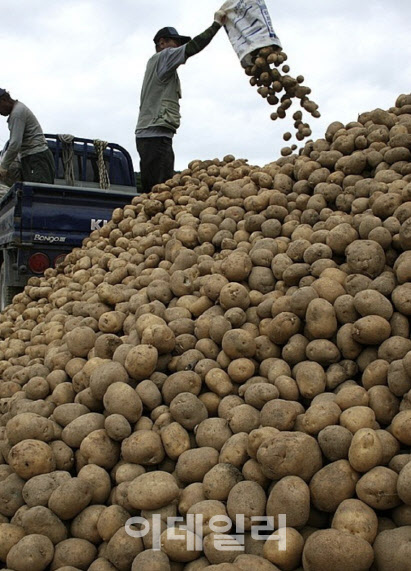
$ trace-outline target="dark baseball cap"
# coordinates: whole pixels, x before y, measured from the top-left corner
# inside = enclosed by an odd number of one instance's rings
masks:
[[[174,27],[164,27],[157,32],[153,40],[155,44],[157,44],[160,38],[170,38],[174,39],[179,40],[182,45],[190,41],[191,37],[179,35],[177,31]]]
[[[0,97],[1,97],[8,92],[4,89],[0,88]]]

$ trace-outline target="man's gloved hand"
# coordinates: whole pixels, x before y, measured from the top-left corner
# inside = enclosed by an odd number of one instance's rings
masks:
[[[224,10],[219,9],[219,10],[215,12],[214,17],[214,21],[218,23],[219,25],[223,26],[226,22],[227,18],[226,13]]]
[[[8,170],[3,168],[3,167],[0,166],[0,179],[2,179],[7,175],[8,171]]]

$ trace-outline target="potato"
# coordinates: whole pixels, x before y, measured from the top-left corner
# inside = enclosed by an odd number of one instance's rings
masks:
[[[227,355],[232,359],[244,358],[249,358],[254,356],[256,349],[256,345],[254,340],[250,333],[241,329],[232,329],[224,334],[222,341],[222,348]]]
[[[134,508],[141,509],[155,509],[163,507],[178,499],[179,493],[179,488],[175,480],[172,475],[162,471],[155,471],[157,472],[143,474],[132,480],[128,489],[128,498],[130,503]]]
[[[92,489],[91,504],[101,504],[105,503],[110,494],[111,484],[110,477],[107,471],[103,468],[95,464],[87,464],[78,471],[78,478],[90,484]]]
[[[354,338],[354,334],[355,330],[354,324],[350,323],[345,323],[347,324],[342,325],[338,331],[336,337],[337,345],[343,357],[349,359],[356,359],[360,354],[362,350],[362,345]]]
[[[274,383],[279,392],[279,397],[284,400],[297,400],[299,396],[299,391],[298,386],[295,380],[289,376],[283,375],[279,375],[274,382]]]
[[[237,567],[243,571],[253,568],[257,571],[276,571],[274,566],[267,560],[257,555],[247,553],[239,555],[235,558],[234,563]]]
[[[180,455],[185,451],[190,449],[190,438],[186,429],[176,422],[173,422],[162,428],[160,434],[162,443],[167,456],[173,460],[177,460]]]
[[[8,552],[6,562],[8,567],[17,571],[40,570],[46,569],[52,560],[54,553],[54,546],[48,537],[40,534],[29,534],[18,541]]]
[[[354,495],[358,479],[358,475],[350,465],[347,460],[342,459],[331,463],[325,466],[314,475],[311,480],[309,485],[312,505],[317,509],[321,511],[331,513],[335,511],[340,503],[346,499],[350,498]]]
[[[297,567],[300,564],[304,545],[304,539],[298,531],[291,527],[287,527],[283,530],[286,535],[285,550],[278,540],[273,540],[269,537],[264,545],[264,555],[268,560],[286,571],[291,571]],[[278,533],[273,533],[274,537],[277,537]]]
[[[146,327],[143,332],[141,338],[141,342],[144,344],[151,345],[156,348],[159,354],[166,354],[171,352],[174,350],[176,343],[175,335],[171,328],[164,324],[158,324],[150,327]]]
[[[237,433],[244,432],[248,433],[257,428],[260,424],[260,414],[258,410],[250,405],[246,404],[243,404],[233,408],[228,414],[229,427],[233,433]]]
[[[120,453],[120,445],[109,437],[105,429],[100,429],[89,433],[83,440],[80,446],[80,452],[87,463],[99,465],[100,466],[107,469],[111,469],[118,461]]]
[[[233,562],[240,549],[239,544],[235,537],[227,534],[211,532],[205,537],[203,543],[203,547],[204,553],[210,563],[215,565],[223,563],[227,564]],[[225,545],[226,549],[221,549],[220,545]]]
[[[389,365],[387,361],[381,359],[377,359],[369,364],[363,372],[362,379],[362,383],[365,389],[367,390],[373,386],[387,384],[387,376]]]
[[[350,295],[346,294],[342,295],[336,299],[333,306],[335,311],[336,316],[339,322],[343,324],[349,323],[353,323],[360,317],[354,305],[354,297]]]
[[[212,500],[226,501],[231,490],[237,483],[243,480],[243,476],[239,469],[228,463],[218,463],[209,470],[205,475],[203,479],[203,486],[202,490],[206,498]]]
[[[403,337],[399,335],[394,335],[389,338],[382,342],[382,343],[378,350],[378,358],[385,359],[390,363],[396,360],[401,359],[411,350],[411,340]]]
[[[134,464],[128,463],[121,460],[114,468],[111,473],[111,475],[115,480],[116,483],[119,484],[126,481],[131,481],[138,476],[145,473],[145,468],[141,466]]]
[[[18,476],[27,480],[34,476],[52,472],[55,468],[55,460],[51,449],[49,445],[41,441],[32,439],[25,439],[12,447],[8,456],[8,460],[10,465]]]
[[[131,571],[170,571],[170,565],[168,556],[164,552],[160,551],[148,550],[144,550],[135,557],[132,564]]]
[[[144,406],[150,410],[155,408],[160,405],[162,401],[160,392],[158,388],[152,380],[146,380],[139,383],[136,388],[136,392],[140,398]]]
[[[203,501],[207,499],[205,495],[204,496],[203,484],[199,482],[191,483],[181,490],[180,499],[178,503],[178,509],[181,515],[185,515],[190,507],[199,502]]]
[[[98,336],[95,341],[94,346],[94,352],[95,356],[104,359],[109,359],[118,360],[114,356],[116,352],[117,348],[121,347],[122,343],[120,339],[114,334],[110,333],[106,333]],[[118,358],[119,353],[117,353]]]
[[[354,297],[354,306],[355,308],[361,316],[373,315],[377,315],[389,321],[393,313],[393,309],[392,305],[388,299],[378,291],[372,289],[368,289],[357,293]]]
[[[397,483],[397,492],[399,497],[405,504],[410,505],[411,499],[410,489],[409,482],[409,478],[411,471],[411,465],[407,462],[402,468],[399,473]]]
[[[169,405],[176,396],[182,393],[189,392],[196,396],[200,393],[201,387],[201,379],[199,375],[193,371],[188,370],[186,371],[180,371],[167,377],[162,387],[162,393],[165,403]]]
[[[336,425],[338,421],[341,411],[340,407],[334,402],[320,402],[316,403],[313,403],[302,416],[301,421],[301,425],[304,431],[312,435],[317,434],[327,426]]]
[[[50,391],[50,387],[46,379],[42,377],[38,376],[39,377],[32,377],[24,386],[24,390],[28,398],[33,400],[44,399],[49,395]]]
[[[327,339],[316,339],[309,342],[306,348],[306,356],[309,360],[318,362],[322,365],[330,365],[339,361],[341,357],[340,352],[336,344],[331,341]]]
[[[220,292],[219,299],[221,306],[225,311],[234,307],[239,307],[245,311],[250,305],[250,300],[247,289],[239,283],[234,283],[230,282],[223,286]],[[213,340],[219,339],[215,342],[221,342],[222,336],[220,331]],[[226,331],[230,329],[228,326],[224,328]],[[220,319],[220,326],[222,325],[222,321]],[[217,321],[216,325],[218,328],[218,320]]]
[[[397,527],[410,525],[411,521],[410,517],[411,513],[410,506],[405,505],[401,505],[393,510],[392,515],[392,519]]]
[[[406,571],[408,564],[410,554],[409,549],[409,540],[411,531],[410,526],[405,526],[394,529],[382,531],[377,537],[374,543],[375,561],[381,571],[388,571],[394,568],[400,571]]]
[[[392,434],[402,443],[407,445],[411,444],[410,428],[411,422],[411,410],[405,410],[398,413],[392,420],[391,426]]]
[[[362,476],[358,481],[356,488],[356,493],[359,499],[374,509],[382,510],[396,508],[401,502],[397,492],[397,486],[398,474],[392,470],[383,466],[377,466]]]
[[[378,315],[368,315],[356,321],[353,325],[352,337],[357,342],[368,345],[379,345],[390,336],[391,330],[390,322]]]
[[[281,312],[272,319],[268,333],[270,340],[278,345],[284,345],[291,337],[299,332],[301,325],[301,321],[296,315],[291,312]]]
[[[374,556],[372,546],[365,540],[346,532],[335,529],[323,529],[315,532],[309,536],[304,546],[303,555],[302,559],[304,570],[310,571],[314,571],[318,569],[327,569],[331,564],[335,571],[359,571],[369,569],[373,561]]]
[[[67,424],[63,430],[61,438],[66,444],[72,448],[79,448],[82,442],[86,436],[95,430],[103,428],[104,424],[104,416],[98,413],[90,412],[77,417]]]
[[[77,357],[86,357],[89,352],[94,346],[96,339],[96,333],[90,327],[82,326],[75,328],[66,334],[65,339],[66,344],[68,349],[73,356]]]
[[[92,496],[92,487],[90,483],[78,477],[74,477],[59,485],[51,494],[48,501],[48,506],[60,519],[65,520],[73,519],[78,514],[90,503]]]
[[[220,528],[224,528],[225,522],[227,519],[227,513],[226,506],[221,502],[216,500],[208,499],[193,504],[187,511],[187,516],[193,515],[196,517],[201,516],[199,523],[196,522],[191,524],[189,529],[198,534],[200,533],[199,526],[201,531],[202,537],[210,533],[214,530],[218,530]],[[224,518],[220,523],[218,518]],[[212,523],[212,530],[210,527],[210,519]]]
[[[275,483],[271,490],[267,500],[266,511],[267,516],[274,518],[274,525],[277,529],[279,514],[285,514],[288,527],[299,529],[306,525],[309,517],[310,509],[310,493],[309,488],[305,481],[297,476],[285,476]]]
[[[74,464],[74,457],[73,452],[64,442],[60,441],[52,441],[50,444],[55,461],[57,470],[67,471],[71,470]]]
[[[234,485],[234,486],[229,493],[227,500],[227,511],[230,518],[234,521],[240,513],[244,518],[244,530],[250,530],[253,524],[253,517],[265,515],[266,497],[264,490],[257,482],[245,481],[241,481]]]
[[[306,355],[306,348],[308,344],[308,340],[301,334],[297,334],[290,337],[287,343],[283,348],[282,353],[282,357],[285,361],[291,365],[294,365],[304,360]]]
[[[400,450],[400,445],[397,439],[391,434],[386,430],[382,429],[378,429],[376,432],[379,439],[382,445],[382,456],[381,465],[387,465],[391,460]]]
[[[182,392],[173,399],[170,404],[170,412],[172,419],[178,422],[187,430],[191,430],[208,417],[208,412],[204,404],[194,395],[188,392]]]
[[[124,366],[129,375],[136,380],[142,380],[146,379],[154,372],[158,358],[158,350],[152,345],[141,345],[131,348],[126,357]]]
[[[159,464],[164,458],[165,452],[159,435],[155,432],[151,430],[138,430],[132,434],[121,443],[121,454],[123,459],[127,462],[149,466]]]
[[[377,422],[386,426],[390,424],[392,420],[399,411],[399,401],[386,386],[375,386],[368,389],[369,403],[370,408],[374,411]]]
[[[111,414],[107,416],[104,422],[104,428],[109,438],[112,440],[120,442],[122,441],[130,435],[132,431],[130,424],[124,416],[120,414]]]
[[[350,384],[346,383],[339,386],[336,391],[335,403],[339,406],[341,410],[345,410],[349,408],[358,406],[362,406],[366,407],[369,403],[369,395],[365,389],[355,384]]]
[[[401,469],[411,460],[410,454],[406,453],[399,452],[399,453],[393,456],[390,461],[388,467],[398,473],[400,473]]]
[[[110,539],[107,546],[106,555],[107,558],[113,566],[121,571],[127,571],[131,566],[133,561],[138,554],[142,552],[144,548],[142,538],[130,536],[127,532],[125,528],[121,527],[114,534]]]
[[[292,432],[284,431],[273,437],[272,439],[263,441],[258,450],[257,455],[257,460],[262,466],[263,473],[270,478],[275,479],[279,479],[285,476],[293,475],[301,477],[304,481],[308,481],[322,467],[322,461],[320,448],[314,438],[303,433],[299,432]]]
[[[375,414],[372,409],[364,406],[353,406],[341,412],[340,419],[340,424],[346,428],[347,428],[354,434],[358,430],[362,428],[373,428],[375,421]]]
[[[261,410],[260,417],[260,422],[263,427],[269,426],[281,430],[292,430],[296,419],[298,415],[303,413],[304,409],[300,403],[296,401],[289,401],[281,399],[275,399],[266,403]],[[257,428],[255,425],[254,429]]]
[[[197,559],[200,555],[200,550],[197,546],[196,539],[197,536],[191,531],[186,529],[168,528],[161,535],[161,548],[171,560],[179,562],[188,562]]]
[[[364,539],[372,545],[377,534],[378,528],[378,519],[373,509],[360,500],[354,499],[346,499],[341,502],[334,514],[332,521],[331,527],[340,531],[348,532],[357,537]]]
[[[62,471],[64,472],[57,472],[35,476],[26,482],[22,490],[22,496],[29,507],[40,506],[47,506],[51,494],[60,484],[71,479],[70,473]]]
[[[211,368],[205,375],[205,382],[207,386],[210,390],[216,394],[221,397],[227,396],[233,392],[233,384],[230,377],[227,372],[219,368]]]
[[[180,455],[177,461],[176,468],[176,475],[180,481],[186,483],[201,482],[208,471],[218,463],[219,455],[218,451],[210,447],[203,447],[195,449],[187,450]]]
[[[6,562],[7,555],[11,548],[16,544],[24,537],[26,533],[23,527],[15,525],[8,523],[0,523],[0,561]]]
[[[113,565],[104,557],[97,557],[90,566],[89,569],[91,571],[112,571],[115,569]],[[63,567],[64,571],[75,571],[73,570],[77,568],[68,567],[64,566],[66,567]]]
[[[279,397],[279,392],[278,388],[271,384],[266,382],[262,383],[258,382],[247,386],[240,387],[239,394],[241,397],[243,394],[246,404],[250,405],[255,408],[261,410],[264,405],[268,402],[274,399]],[[246,389],[243,391],[242,389]]]
[[[120,414],[126,418],[129,422],[134,423],[141,417],[143,406],[142,402],[136,391],[132,387],[125,383],[119,382],[115,382],[110,385],[104,395],[103,401],[106,411],[110,414]]]
[[[9,442],[12,446],[26,439],[30,439],[40,440],[44,442],[50,442],[54,437],[53,423],[44,417],[34,413],[27,412],[19,414],[9,420],[6,425],[6,434]]]
[[[377,434],[373,429],[365,428],[358,430],[353,436],[348,453],[348,459],[353,469],[359,472],[367,472],[376,466],[380,464],[382,460],[383,450],[381,442]]]
[[[102,505],[99,506],[95,505],[93,506],[89,506],[82,511],[79,515],[75,517],[70,526],[70,532],[72,537],[83,539],[97,545],[102,541],[97,529],[97,524],[99,517],[106,507]]]
[[[119,505],[112,505],[105,508],[100,515],[97,524],[97,530],[103,541],[107,541],[115,534],[117,530],[124,526],[130,516],[130,515],[124,508]]]
[[[225,442],[230,438],[233,433],[226,419],[218,418],[209,418],[202,421],[195,429],[195,436],[197,444],[201,447],[206,446],[212,447],[219,451],[220,451]],[[231,414],[230,422],[234,419]],[[234,410],[241,408],[237,407]]]
[[[297,383],[300,394],[306,398],[312,399],[318,394],[324,392],[326,384],[326,376],[323,367],[318,363],[307,361],[299,362],[294,369],[295,375],[295,379]]]
[[[306,328],[309,338],[330,338],[337,332],[337,318],[332,304],[325,299],[319,298],[313,298],[308,305],[305,318],[306,318]]]
[[[37,533],[50,539],[54,545],[66,539],[67,539],[68,532],[66,527],[62,521],[49,509],[43,506],[37,506],[29,509],[22,514],[21,523],[26,535],[34,534]]]
[[[411,384],[410,379],[406,372],[402,359],[397,359],[399,360],[394,360],[389,364],[387,377],[388,387],[391,392],[395,395],[399,397],[403,397],[411,388]]]
[[[377,277],[382,271],[384,269],[385,257],[384,251],[378,243],[371,240],[354,240],[347,248],[345,252],[347,259],[347,263],[350,269],[354,273],[358,273],[373,278]]]
[[[54,556],[50,566],[51,570],[62,568],[64,566],[70,566],[79,569],[88,569],[90,565],[97,556],[97,548],[87,540],[76,538],[70,538],[61,542],[55,546]]]

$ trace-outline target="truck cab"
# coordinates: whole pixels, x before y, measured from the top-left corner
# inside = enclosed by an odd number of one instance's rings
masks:
[[[58,265],[73,248],[81,246],[83,239],[109,221],[113,210],[130,203],[137,193],[135,175],[131,158],[128,152],[117,144],[65,136],[46,134],[46,139],[54,157],[56,170],[55,185],[27,182],[16,182],[0,200],[0,309],[11,303],[12,298],[23,289],[30,277],[42,275],[46,269]]]

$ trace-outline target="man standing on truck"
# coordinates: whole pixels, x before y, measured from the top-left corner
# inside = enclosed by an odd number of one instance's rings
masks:
[[[176,29],[172,27],[166,27],[159,30],[154,38],[156,52],[148,61],[142,87],[141,94],[139,115],[135,133],[137,150],[140,156],[140,165],[142,188],[143,192],[149,192],[154,185],[164,182],[174,175],[174,154],[172,146],[172,139],[180,124],[180,106],[181,90],[179,78],[176,70],[180,65],[185,63],[187,59],[203,50],[209,43],[226,21],[226,13],[220,9],[215,13],[213,24],[198,36],[194,38],[179,35]]]
[[[54,158],[48,146],[41,127],[33,113],[20,101],[12,99],[9,93],[4,89],[0,88],[0,114],[7,117],[8,127],[10,132],[10,136],[7,149],[2,158],[0,166],[0,180],[7,177],[9,168],[18,156],[21,162],[22,180],[26,181],[53,184],[55,175]]]

